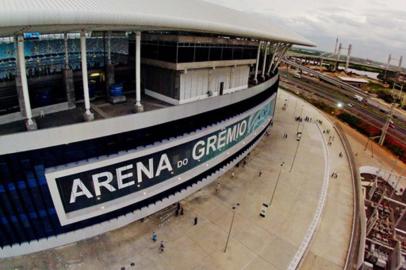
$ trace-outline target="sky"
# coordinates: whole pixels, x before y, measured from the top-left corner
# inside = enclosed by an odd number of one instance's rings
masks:
[[[244,11],[260,13],[269,16],[274,23],[282,25],[316,43],[318,49],[333,52],[337,36],[345,49],[352,43],[352,55],[359,57],[375,60],[386,63],[390,53],[393,59],[399,59],[402,54],[404,57],[403,66],[406,66],[406,0],[207,0],[207,1]],[[398,65],[398,60],[392,60],[391,65]]]

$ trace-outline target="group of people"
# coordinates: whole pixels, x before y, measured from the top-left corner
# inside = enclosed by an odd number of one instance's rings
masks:
[[[177,216],[182,215],[184,214],[184,210],[180,203],[178,201],[176,208],[175,215]]]
[[[312,122],[312,118],[307,116],[305,118],[305,122]]]
[[[308,116],[307,115],[304,119],[300,116],[296,116],[298,117],[295,117],[295,121],[300,122],[302,122],[304,120],[306,122],[312,122],[312,118]]]
[[[164,252],[165,247],[164,242],[165,241],[161,241],[160,243],[159,250],[161,253]],[[158,237],[156,232],[154,231],[152,234],[152,241],[155,242],[158,240]]]
[[[183,208],[179,202],[178,201],[175,214],[176,216],[185,214]],[[156,232],[154,230],[153,232],[151,238],[153,242],[157,242],[158,240],[158,236]],[[163,251],[164,253],[165,247],[164,241],[160,241],[159,250],[162,254]],[[198,223],[198,218],[196,215],[193,220],[193,225],[197,225]]]
[[[331,146],[335,138],[335,136],[329,136],[328,145]]]

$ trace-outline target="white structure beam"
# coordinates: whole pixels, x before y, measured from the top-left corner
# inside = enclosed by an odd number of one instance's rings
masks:
[[[271,75],[270,74],[272,67],[273,64],[275,60],[275,58],[279,51],[280,46],[284,44],[281,43],[276,43],[278,44],[274,44],[274,48],[273,53],[271,60],[271,61],[268,68],[267,75]]]
[[[28,130],[32,130],[37,129],[37,125],[36,124],[32,118],[32,114],[30,101],[29,94],[27,78],[26,72],[26,68],[24,48],[24,39],[22,35],[18,35],[17,40],[17,58],[20,74],[21,83],[24,108],[26,120],[26,126]]]
[[[93,114],[90,110],[90,99],[89,95],[88,78],[87,58],[86,39],[86,35],[85,31],[82,30],[80,34],[81,59],[82,71],[83,90],[84,96],[85,113],[84,116],[86,121],[90,121],[94,119],[94,115]]]
[[[280,51],[279,55],[278,56],[277,62],[276,62],[272,71],[272,73],[274,73],[282,60],[284,55],[285,55],[287,51],[291,46],[290,44],[286,44],[285,47],[283,47]]]
[[[263,79],[265,79],[265,73],[266,65],[267,57],[269,50],[269,42],[266,42],[265,45],[264,52],[263,65],[262,70],[262,74],[261,74]]]
[[[262,43],[262,41],[260,41],[258,45],[257,57],[256,60],[255,71],[254,80],[256,84],[259,81],[257,80],[259,65],[260,55]]]
[[[135,51],[136,49],[135,56],[135,74],[136,94],[136,98],[135,111],[137,112],[141,112],[143,111],[143,107],[141,103],[141,32],[136,32],[135,35]]]

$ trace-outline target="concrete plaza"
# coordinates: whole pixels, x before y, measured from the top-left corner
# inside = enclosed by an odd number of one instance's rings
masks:
[[[160,213],[117,230],[67,246],[30,255],[7,259],[0,261],[0,269],[172,269],[176,270],[187,269],[199,270],[208,269],[286,269],[291,266],[302,245],[316,212],[321,194],[322,185],[327,180],[329,184],[325,203],[321,218],[300,266],[304,269],[343,269],[351,233],[353,202],[352,182],[346,158],[337,156],[343,149],[339,139],[325,117],[308,104],[280,90],[274,124],[269,136],[265,136],[248,158],[245,166],[239,166],[228,172],[216,181],[181,202],[184,209],[184,216],[172,217],[161,225]],[[312,122],[297,122],[293,117],[299,115],[312,117]],[[265,212],[265,218],[259,215],[263,203],[269,204],[276,186],[272,202]],[[159,242],[164,241],[166,251],[159,253]],[[298,130],[303,132],[300,144],[295,138]],[[157,232],[158,242],[152,242],[151,237],[153,231]],[[336,137],[330,147],[326,145],[330,135]],[[313,122],[320,118],[324,123],[319,127]],[[331,172],[337,172],[338,178],[330,178]],[[230,236],[226,252],[225,248],[230,229]],[[195,216],[198,220],[197,225],[193,225]],[[321,132],[330,128],[330,134]]]

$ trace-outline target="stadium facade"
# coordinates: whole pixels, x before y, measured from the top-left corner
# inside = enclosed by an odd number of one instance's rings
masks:
[[[6,1],[0,4],[0,257],[13,256],[41,250],[88,238],[119,227],[152,214],[175,203],[210,183],[244,158],[254,147],[272,125],[278,84],[278,66],[285,52],[294,44],[313,46],[311,42],[269,23],[266,18],[194,0],[148,1],[131,0],[94,2],[74,0],[33,1],[23,0],[12,5]]]

